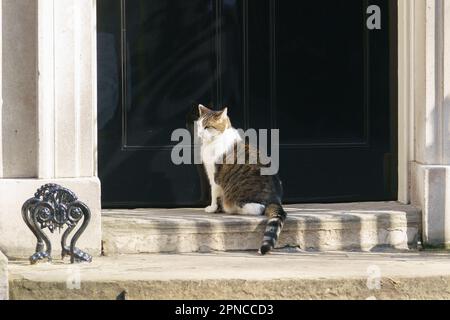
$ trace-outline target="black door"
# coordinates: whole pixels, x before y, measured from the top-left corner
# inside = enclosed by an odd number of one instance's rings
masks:
[[[193,105],[203,103],[218,108],[228,105],[234,126],[238,128],[279,128],[281,136],[280,175],[284,184],[286,202],[330,202],[396,200],[396,172],[395,36],[395,1],[339,0],[305,1],[269,0],[98,0],[98,81],[99,173],[102,181],[103,203],[104,207],[167,207],[204,205],[208,200],[208,193],[195,166],[175,166],[171,160],[171,133],[178,128],[184,128],[186,115]],[[381,29],[369,30],[366,25],[367,7],[376,3],[381,9]]]

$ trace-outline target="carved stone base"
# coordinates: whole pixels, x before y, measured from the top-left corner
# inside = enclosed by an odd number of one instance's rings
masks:
[[[34,197],[25,202],[22,208],[22,215],[25,222],[37,239],[36,253],[30,257],[30,263],[35,264],[41,261],[52,262],[52,246],[51,242],[43,230],[48,229],[52,234],[57,230],[61,231],[67,227],[61,238],[62,258],[69,256],[71,257],[71,263],[86,262],[92,262],[92,257],[76,247],[76,243],[89,224],[91,216],[90,210],[85,204],[78,200],[77,196],[72,191],[55,184],[47,184],[40,188],[36,193]],[[70,241],[70,246],[66,245],[68,237],[76,228],[80,221],[83,222]]]

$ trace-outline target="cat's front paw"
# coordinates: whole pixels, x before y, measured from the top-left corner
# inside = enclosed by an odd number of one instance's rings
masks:
[[[212,205],[207,207],[206,206],[205,211],[207,213],[216,213],[218,210],[218,205]]]

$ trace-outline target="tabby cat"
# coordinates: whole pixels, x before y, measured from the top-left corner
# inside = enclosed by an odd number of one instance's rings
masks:
[[[211,205],[204,210],[208,213],[217,213],[221,207],[224,212],[229,214],[266,215],[269,219],[261,246],[260,253],[264,255],[271,251],[275,246],[287,216],[281,204],[282,194],[282,186],[278,176],[261,175],[261,168],[266,167],[260,163],[259,151],[253,146],[246,142],[232,126],[227,109],[220,111],[213,111],[200,104],[199,109],[199,118],[197,122],[197,132],[201,142],[201,156],[211,187]],[[251,162],[250,159],[257,159]]]

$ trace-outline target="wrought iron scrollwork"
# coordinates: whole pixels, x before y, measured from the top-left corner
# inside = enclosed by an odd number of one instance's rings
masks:
[[[47,184],[40,188],[32,198],[25,202],[22,208],[22,215],[25,222],[37,239],[36,253],[29,258],[32,265],[44,260],[52,261],[52,245],[50,240],[44,231],[47,229],[53,234],[57,229],[60,232],[67,227],[61,238],[62,258],[70,256],[71,263],[82,262],[92,262],[92,257],[76,247],[76,243],[89,224],[91,216],[90,210],[83,202],[79,201],[76,195],[70,190],[55,184]],[[77,227],[81,220],[83,222],[75,233],[70,241],[70,247],[66,244],[70,235]]]

